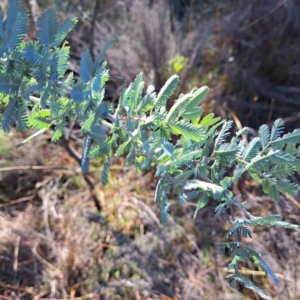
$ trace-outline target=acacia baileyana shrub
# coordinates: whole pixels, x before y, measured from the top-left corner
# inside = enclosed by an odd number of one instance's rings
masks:
[[[193,200],[198,201],[194,216],[210,201],[215,201],[216,205],[215,211],[217,216],[231,210],[232,226],[225,236],[229,241],[221,244],[221,250],[229,252],[232,259],[227,268],[231,273],[227,277],[234,288],[237,282],[256,291],[263,299],[270,299],[265,291],[257,287],[239,271],[239,263],[250,260],[259,265],[279,285],[279,280],[258,252],[241,242],[242,237],[251,237],[251,226],[278,226],[291,229],[298,227],[282,221],[280,215],[270,215],[262,217],[253,217],[232,193],[232,186],[244,173],[248,173],[255,181],[261,184],[264,192],[279,202],[280,194],[295,196],[299,187],[288,179],[293,173],[300,170],[300,130],[296,129],[291,133],[283,134],[284,126],[282,119],[275,121],[271,129],[266,125],[261,126],[257,137],[249,142],[244,138],[248,128],[242,129],[232,136],[230,132],[233,122],[219,119],[212,114],[203,116],[203,108],[199,106],[208,93],[208,87],[195,88],[185,95],[181,95],[168,111],[166,104],[179,82],[178,76],[174,75],[168,80],[157,95],[152,85],[145,90],[142,72],[128,87],[124,84],[117,107],[114,109],[110,103],[103,101],[106,82],[109,78],[106,62],[102,62],[104,52],[113,44],[113,40],[108,42],[93,62],[89,51],[83,53],[80,68],[80,79],[75,83],[72,73],[65,77],[69,56],[69,48],[64,44],[64,39],[77,22],[75,18],[68,17],[59,25],[55,8],[48,8],[37,20],[37,40],[25,42],[24,38],[28,28],[28,11],[20,5],[19,0],[11,0],[5,21],[4,12],[0,9],[0,117],[2,129],[8,134],[14,125],[18,131],[28,127],[38,129],[35,133],[17,146],[21,146],[51,127],[56,127],[51,141],[57,141],[62,135],[67,122],[79,119],[81,123],[81,129],[85,136],[81,162],[82,172],[88,172],[90,159],[101,157],[105,160],[101,174],[101,181],[103,185],[107,184],[111,166],[114,159],[124,155],[126,165],[134,165],[137,172],[155,167],[156,171],[155,176],[159,178],[155,194],[155,200],[160,207],[162,224],[167,222],[169,205],[168,200],[168,193],[176,194],[181,203]],[[244,212],[246,219],[234,219],[233,206]],[[177,136],[176,142],[170,137]]]

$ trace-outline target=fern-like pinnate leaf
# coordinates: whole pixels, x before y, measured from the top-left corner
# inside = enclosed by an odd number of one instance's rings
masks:
[[[63,47],[57,50],[56,50],[53,56],[51,64],[51,78],[53,81],[57,81],[59,79],[63,78],[66,72],[68,66],[69,52],[69,48],[67,47]]]
[[[193,120],[201,117],[204,111],[205,110],[201,107],[195,107],[195,108],[188,110],[187,108],[185,111],[181,116],[186,120]]]
[[[58,47],[63,41],[66,37],[68,33],[72,30],[78,21],[77,18],[71,17],[67,17],[60,26],[58,30],[54,40],[52,44],[53,47]]]
[[[103,57],[106,51],[115,43],[115,39],[109,39],[111,40],[107,41],[99,53],[94,64],[94,69],[96,70],[100,64],[103,59]]]
[[[135,110],[140,100],[143,90],[144,86],[143,78],[143,74],[141,71],[137,76],[133,84],[132,89],[133,107]]]
[[[272,142],[272,145],[277,146],[281,146],[287,144],[293,144],[300,143],[300,129],[295,129],[292,133],[288,133],[284,135],[280,138],[278,138]]]
[[[58,123],[56,127],[51,139],[52,142],[55,142],[61,138],[63,134],[63,130],[65,126],[65,123],[66,122],[62,121]]]
[[[102,144],[106,138],[107,136],[107,129],[101,125],[97,124],[93,124],[90,129],[89,132],[92,137],[98,144]]]
[[[207,115],[201,120],[200,125],[200,126],[204,127],[208,127],[213,125],[219,122],[220,118],[221,117],[218,117],[214,118],[214,114],[212,113]],[[227,126],[229,126],[228,129],[229,129],[231,121],[229,121],[228,123],[227,121]],[[228,134],[225,133],[226,136],[223,137],[225,138]],[[221,144],[224,139],[223,139],[220,142]],[[225,121],[224,124],[226,123]]]
[[[171,96],[174,92],[179,82],[179,77],[178,75],[174,75],[170,77],[162,88],[156,98],[155,103],[154,101],[154,106],[156,109],[157,110],[161,107],[165,105],[167,101]]]
[[[17,98],[13,97],[11,98],[10,98],[5,110],[2,121],[2,128],[4,132],[9,133],[12,125],[16,122],[17,116]]]
[[[255,138],[251,140],[251,141],[246,148],[243,154],[243,157],[245,161],[249,161],[254,158],[257,157],[258,154],[260,149],[260,140],[259,138]]]
[[[52,44],[55,40],[56,35],[58,30],[58,22],[57,15],[56,11],[54,7],[50,7],[45,11],[40,16],[37,21],[37,28],[38,26],[37,35],[38,39],[47,47],[52,47],[53,45]]]
[[[267,179],[263,179],[262,181],[262,185],[264,193],[268,194],[271,198],[277,201],[279,201],[280,196],[278,190],[276,188],[275,183]]]
[[[17,17],[10,32],[9,33],[7,43],[9,49],[14,49],[19,46],[22,42],[26,34],[28,26],[28,13],[27,9],[21,9],[17,16]]]
[[[7,16],[5,24],[5,30],[6,36],[9,36],[10,32],[14,31],[13,30],[14,24],[16,23],[18,16],[19,12],[21,11],[21,7],[20,0],[10,0],[9,3],[8,11],[7,12]]]
[[[171,120],[177,119],[185,110],[187,105],[188,105],[191,95],[189,94],[188,94],[181,97],[177,100],[176,100],[174,104],[169,111],[166,118],[166,122],[168,122]]]
[[[224,123],[218,136],[215,141],[215,149],[217,149],[224,143],[226,138],[228,137],[229,133],[229,131],[232,125],[232,121],[228,121]]]
[[[91,149],[89,153],[90,158],[93,159],[99,157],[104,157],[102,156],[107,155],[110,153],[112,144],[112,139],[107,139],[100,145],[98,144]]]
[[[90,162],[89,151],[92,140],[92,138],[90,134],[87,134],[85,139],[82,152],[81,163],[81,168],[84,173],[88,173],[89,171],[89,164]]]
[[[27,105],[24,100],[20,97],[17,100],[17,125],[16,129],[19,131],[23,131],[27,126]]]
[[[239,272],[235,272],[234,274],[231,274],[226,277],[236,282],[238,282],[246,287],[246,288],[251,289],[257,293],[261,298],[267,300],[271,300],[266,291],[260,288],[259,288],[255,285],[248,279]]]
[[[222,194],[224,193],[224,189],[222,187],[215,184],[202,181],[198,180],[190,180],[192,181],[187,181],[184,187],[187,190],[198,189],[206,192],[208,191],[209,193],[210,191],[213,196],[218,197]]]
[[[80,70],[80,75],[84,82],[88,82],[93,78],[94,72],[94,68],[92,58],[89,51],[87,50],[86,50],[83,55],[81,59]]]
[[[268,216],[260,217],[256,217],[252,219],[249,221],[249,225],[254,226],[258,226],[256,225],[263,226],[270,226],[275,225],[282,220],[281,216],[277,215],[270,215]]]
[[[26,45],[23,51],[24,52],[24,56],[27,61],[34,65],[40,66],[41,65],[44,58],[45,49],[39,42],[35,41],[29,41]]]
[[[17,95],[19,91],[20,86],[20,82],[16,81],[12,81],[8,79],[4,76],[0,74],[0,93],[3,93],[7,95],[13,96],[17,96]]]
[[[256,225],[263,226],[277,226],[286,228],[291,229],[295,229],[300,227],[298,225],[294,225],[286,222],[282,222],[282,217],[279,215],[270,215],[268,216],[260,217],[256,217],[248,221],[249,225],[252,226],[258,226]]]
[[[103,167],[101,174],[101,182],[103,186],[106,186],[108,182],[108,178],[110,173],[111,167],[111,158],[109,155],[106,159],[104,164]]]
[[[261,266],[267,274],[271,276],[274,282],[278,285],[281,283],[273,271],[261,256],[261,254],[249,247],[244,244],[241,243],[241,245],[250,255],[253,261]]]
[[[151,92],[152,93],[147,93],[142,99],[138,105],[136,109],[136,112],[146,112],[153,108],[154,107],[155,97],[155,93]]]
[[[281,193],[285,195],[294,196],[296,195],[299,190],[299,189],[298,185],[293,183],[286,179],[281,179],[277,181],[276,182],[276,189]]]
[[[187,110],[193,109],[203,101],[207,95],[209,90],[207,86],[203,86],[194,92],[190,98],[189,103],[187,105]]]
[[[50,127],[52,123],[52,121],[43,116],[36,114],[37,115],[32,115],[28,116],[28,126],[35,129],[43,129],[48,130]]]
[[[236,232],[240,233],[243,237],[249,237],[251,238],[252,236],[251,231],[246,227],[249,225],[249,221],[243,220],[244,219],[239,219],[235,221],[234,222],[231,229],[229,230],[225,236],[227,238],[228,238],[234,234]]]
[[[179,134],[189,138],[190,139],[197,142],[204,141],[206,138],[206,130],[203,128],[194,125],[183,120],[175,122],[173,122],[168,124],[172,133],[177,135]]]
[[[265,124],[265,125],[260,126],[258,134],[259,135],[262,147],[263,148],[264,148],[269,144],[270,138],[270,131],[268,125]]]
[[[270,141],[273,142],[278,139],[283,132],[284,130],[284,123],[282,119],[279,119],[275,121],[272,128],[270,137]]]
[[[226,144],[222,144],[215,152],[216,155],[220,158],[220,162],[223,163],[228,164],[232,163],[235,159],[237,152],[237,146],[238,145],[234,144],[224,143]]]
[[[208,202],[208,197],[205,195],[203,195],[200,200],[198,200],[195,212],[194,213],[194,219],[195,219],[198,213],[201,209],[205,207]]]
[[[72,90],[71,92],[71,96],[74,101],[75,102],[79,103],[91,99],[91,92],[90,85],[80,80],[74,85]]]
[[[291,167],[290,165],[284,164],[277,164],[272,168],[270,172],[274,177],[279,179],[284,178],[286,178],[294,174],[295,170],[295,167]]]
[[[277,222],[275,225],[279,227],[282,227],[288,229],[298,229],[299,227],[298,225],[292,224],[285,222]]]

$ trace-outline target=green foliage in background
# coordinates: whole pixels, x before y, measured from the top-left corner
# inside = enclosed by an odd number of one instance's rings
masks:
[[[188,64],[188,59],[185,57],[177,53],[169,62],[168,69],[167,67],[168,74],[170,73],[175,74],[179,74],[185,70],[187,68]]]
[[[162,224],[167,222],[169,207],[168,196],[176,194],[180,202],[185,203],[192,200],[198,200],[195,216],[210,201],[214,201],[216,215],[231,212],[232,226],[225,236],[229,241],[221,244],[221,250],[229,252],[232,259],[228,266],[228,270],[235,270],[228,277],[233,288],[238,282],[258,293],[263,299],[269,299],[268,295],[239,272],[239,262],[252,261],[258,265],[279,285],[279,280],[258,252],[240,241],[241,237],[252,237],[251,226],[276,226],[293,229],[298,227],[282,221],[280,215],[271,215],[263,217],[253,217],[237,199],[232,191],[233,184],[239,180],[244,173],[248,173],[254,180],[262,185],[264,192],[277,201],[281,195],[296,196],[299,186],[287,179],[294,173],[300,170],[300,130],[296,129],[291,133],[283,134],[284,126],[282,119],[277,120],[271,129],[266,124],[260,127],[258,136],[248,143],[244,138],[247,128],[241,130],[232,136],[230,132],[232,128],[232,122],[220,119],[212,114],[203,116],[203,109],[199,106],[209,92],[207,86],[192,89],[189,93],[180,95],[168,111],[166,104],[179,83],[179,76],[172,75],[157,95],[152,85],[145,89],[142,72],[128,87],[124,84],[117,108],[104,101],[105,84],[109,78],[106,62],[102,61],[105,51],[113,44],[113,40],[108,42],[94,61],[87,50],[82,56],[80,70],[81,79],[74,83],[72,72],[66,76],[69,54],[69,49],[64,42],[66,36],[77,23],[76,18],[68,17],[59,25],[55,8],[49,8],[39,18],[37,24],[37,40],[28,42],[24,41],[28,25],[28,11],[21,7],[19,0],[11,0],[5,21],[4,12],[0,9],[0,118],[3,131],[9,133],[12,127],[22,131],[27,128],[34,128],[38,131],[17,146],[21,146],[51,127],[55,129],[52,140],[57,141],[62,135],[67,123],[79,119],[81,123],[81,129],[85,136],[81,162],[82,172],[88,172],[90,160],[100,157],[105,161],[100,175],[102,184],[106,185],[108,181],[112,162],[120,156],[124,156],[126,165],[134,165],[137,172],[155,168],[158,181],[155,194],[155,201],[160,206]],[[234,219],[233,207],[243,211],[247,219]]]

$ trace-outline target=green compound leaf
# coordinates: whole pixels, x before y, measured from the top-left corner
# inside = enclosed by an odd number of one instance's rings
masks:
[[[153,108],[154,107],[155,97],[155,93],[147,93],[142,99],[138,105],[136,109],[136,112],[146,112]]]
[[[18,109],[17,102],[17,98],[10,98],[5,110],[2,121],[2,128],[4,132],[9,133],[12,125],[16,122],[17,116],[17,107]]]
[[[207,86],[204,86],[200,88],[193,93],[187,106],[187,110],[191,110],[193,109],[203,101],[207,95],[209,90]]]
[[[273,141],[272,145],[277,146],[281,146],[287,144],[293,144],[300,143],[300,129],[296,129],[291,133],[289,133],[284,135],[280,138],[279,138],[274,141]]]
[[[260,139],[258,137],[251,140],[251,141],[246,148],[243,154],[243,157],[245,161],[249,161],[257,156],[261,147],[260,143]]]
[[[101,182],[103,186],[106,186],[108,182],[108,178],[111,170],[111,157],[109,156],[107,156],[106,160],[103,166],[103,168],[101,174]]]
[[[97,144],[96,146],[91,149],[89,155],[91,159],[93,159],[99,157],[104,157],[102,156],[107,155],[110,153],[112,145],[112,139],[106,139],[101,145]]]
[[[6,36],[10,36],[9,35],[13,30],[15,24],[18,18],[18,15],[21,10],[21,7],[20,0],[10,0],[9,3],[9,7],[8,9],[6,22],[5,26],[5,30]]]
[[[94,70],[98,70],[97,69],[99,66],[102,60],[105,53],[111,45],[113,45],[115,41],[115,39],[110,39],[109,41],[105,43],[105,44],[98,55],[95,62],[94,66]]]
[[[215,153],[219,158],[221,163],[224,163],[229,164],[235,159],[237,152],[237,145],[235,144],[231,144],[225,143],[227,144],[222,144],[215,152]]]
[[[270,131],[268,125],[264,125],[260,126],[258,134],[260,138],[262,147],[263,148],[267,146],[270,140]]]
[[[201,107],[196,107],[190,110],[186,110],[181,116],[186,120],[192,120],[198,118],[200,118],[202,115],[204,111],[205,110]]]
[[[213,113],[206,115],[199,124],[204,127],[208,127],[215,124],[221,119],[220,117],[214,118],[214,114]],[[230,123],[229,121],[228,123]]]
[[[174,75],[170,77],[162,88],[157,96],[156,101],[155,99],[154,105],[157,111],[160,107],[161,107],[165,105],[167,101],[171,96],[174,92],[179,82],[179,77],[178,75]]]
[[[87,50],[86,50],[83,55],[81,60],[80,69],[80,75],[84,82],[89,82],[93,77],[94,73],[93,64],[92,58],[89,51]]]
[[[81,102],[92,99],[91,98],[91,92],[90,85],[80,80],[73,86],[73,88],[71,92],[71,96],[74,102],[80,103]]]
[[[32,116],[28,116],[28,126],[32,128],[39,129],[43,129],[48,130],[50,127],[52,123],[52,121],[43,116],[37,115],[30,115]]]
[[[27,120],[28,122],[27,113],[27,104],[20,96],[17,100],[17,124],[16,129],[19,131],[23,131],[26,127],[27,129]]]
[[[284,130],[284,123],[282,119],[277,119],[274,123],[273,127],[272,128],[270,137],[270,141],[273,142],[278,139],[283,132]]]
[[[9,33],[9,37],[7,42],[9,49],[14,49],[20,45],[23,41],[27,31],[28,25],[28,13],[27,9],[22,9],[17,16],[17,18],[13,25],[12,29]]]
[[[205,207],[208,202],[208,197],[205,195],[203,195],[200,200],[198,200],[196,209],[194,213],[194,219],[196,218],[198,213],[201,209]]]
[[[264,299],[268,300],[272,300],[268,295],[266,291],[260,288],[259,288],[255,285],[248,279],[239,272],[235,272],[234,274],[231,274],[225,277],[234,281],[232,282],[238,282],[245,286],[247,288],[254,290],[258,295]],[[232,288],[233,287],[236,286],[231,284]]]
[[[56,35],[58,30],[58,22],[57,15],[56,11],[54,7],[50,7],[44,12],[40,16],[37,21],[37,25],[38,29],[37,34],[38,39],[47,47],[49,47],[53,46],[52,44],[55,40]]]
[[[88,173],[89,171],[89,165],[90,159],[89,154],[89,150],[92,140],[92,138],[90,134],[87,134],[84,143],[82,153],[81,164],[81,168],[84,173]]]
[[[0,75],[0,93],[4,93],[4,94],[12,96],[16,96],[18,94],[20,86],[20,82],[18,81],[11,81],[1,74]]]
[[[202,181],[194,179],[196,180],[193,180],[187,181],[184,187],[186,190],[199,189],[206,192],[211,192],[213,196],[218,196],[224,193],[225,190],[222,187],[215,184]]]
[[[258,226],[256,225],[263,226],[276,226],[283,227],[289,229],[295,229],[300,227],[297,225],[292,224],[284,222],[282,222],[282,217],[279,215],[269,215],[271,216],[257,217],[256,217],[248,221],[249,225],[252,226]]]
[[[68,33],[72,30],[78,21],[77,18],[71,17],[67,17],[63,22],[59,28],[57,33],[55,36],[54,42],[52,44],[53,47],[58,47],[63,41],[66,37]]]
[[[65,125],[65,121],[60,121],[56,127],[51,139],[52,142],[55,142],[61,138],[63,134],[63,130],[66,124]]]
[[[172,133],[178,135],[182,135],[194,141],[198,142],[206,140],[207,136],[206,135],[206,129],[192,124],[187,122],[183,120],[181,120],[181,121],[169,123],[168,125]]]
[[[285,195],[295,196],[299,190],[299,186],[297,184],[293,183],[286,179],[282,179],[277,181],[276,182],[276,189],[281,193]]]
[[[23,51],[24,52],[24,56],[28,62],[29,62],[34,65],[41,66],[44,56],[46,50],[39,42],[35,41],[31,41],[27,43]]]
[[[89,129],[90,134],[95,141],[96,143],[101,144],[103,143],[107,136],[108,131],[107,130],[106,128],[101,125],[95,124],[91,126],[90,131]]]
[[[226,121],[223,125],[219,134],[215,141],[215,149],[217,149],[224,143],[226,138],[228,137],[230,132],[229,131],[232,125],[232,121]]]

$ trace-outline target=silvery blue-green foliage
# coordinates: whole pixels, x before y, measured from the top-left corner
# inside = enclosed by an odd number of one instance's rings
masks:
[[[282,119],[277,120],[271,129],[266,125],[261,126],[257,137],[248,142],[243,137],[247,131],[246,127],[231,137],[232,122],[223,120],[210,114],[203,117],[203,109],[199,106],[209,92],[207,87],[195,88],[185,95],[180,95],[168,111],[166,104],[179,83],[178,75],[172,75],[157,95],[152,85],[145,89],[142,73],[138,74],[134,82],[123,87],[118,106],[114,109],[110,103],[104,102],[105,83],[109,78],[106,62],[102,62],[104,53],[113,43],[113,39],[107,43],[94,62],[89,52],[84,52],[80,66],[80,80],[74,82],[72,73],[66,76],[69,53],[69,49],[63,40],[77,22],[75,18],[67,18],[62,24],[58,23],[57,15],[54,8],[49,8],[37,20],[37,41],[24,42],[24,37],[27,31],[28,19],[26,9],[22,8],[18,0],[11,0],[5,21],[4,12],[0,8],[0,117],[2,129],[8,133],[14,125],[19,131],[29,127],[39,130],[17,146],[21,146],[51,127],[56,128],[51,140],[56,141],[61,137],[67,121],[80,119],[82,132],[86,134],[82,154],[81,165],[83,172],[88,172],[91,159],[101,157],[105,160],[101,176],[102,185],[107,184],[113,159],[124,155],[126,165],[134,165],[137,172],[155,167],[156,171],[155,176],[159,178],[154,198],[161,210],[161,222],[166,223],[169,211],[168,197],[175,194],[182,203],[193,200],[198,200],[195,216],[210,201],[216,201],[216,216],[226,212],[234,206],[243,211],[248,219],[235,219],[232,213],[233,223],[225,238],[232,240],[221,245],[221,249],[230,253],[232,260],[228,266],[228,270],[234,273],[228,276],[233,288],[238,282],[255,291],[263,298],[269,299],[265,292],[256,286],[239,272],[238,266],[240,262],[251,260],[262,267],[273,279],[277,285],[279,280],[258,252],[239,241],[241,237],[252,237],[251,226],[277,226],[293,229],[298,227],[282,221],[280,216],[272,215],[261,217],[253,217],[235,197],[232,191],[232,185],[246,172],[257,182],[261,184],[264,192],[277,201],[281,195],[296,196],[299,187],[287,178],[300,169],[300,130],[296,129],[291,133],[283,134],[284,126]]]

